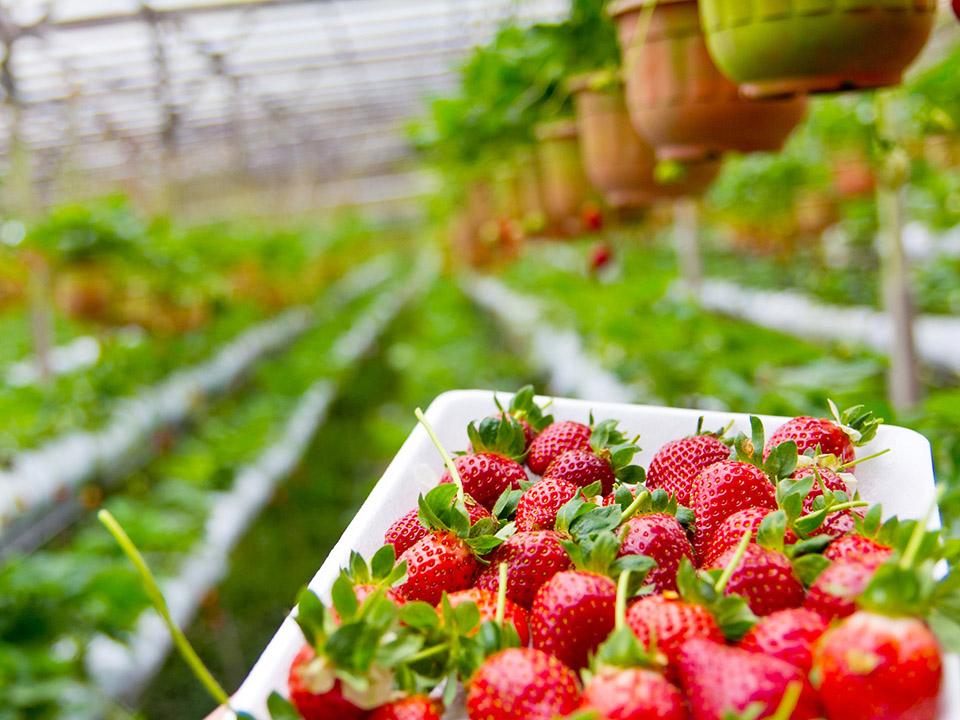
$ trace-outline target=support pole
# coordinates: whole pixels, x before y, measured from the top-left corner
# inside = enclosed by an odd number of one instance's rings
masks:
[[[880,232],[880,249],[882,268],[882,294],[885,311],[889,319],[891,332],[890,336],[888,390],[889,401],[899,410],[911,409],[921,400],[918,362],[913,327],[914,314],[909,285],[909,270],[902,243],[903,207],[903,189],[881,181],[877,194],[878,215]]]
[[[674,240],[681,272],[681,277],[684,288],[688,294],[695,298],[699,297],[702,281],[702,266],[700,257],[698,236],[699,228],[699,208],[696,198],[680,198],[674,202]]]

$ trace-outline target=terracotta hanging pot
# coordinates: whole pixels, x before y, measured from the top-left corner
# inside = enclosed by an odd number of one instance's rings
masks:
[[[564,235],[577,235],[583,228],[581,212],[590,195],[590,186],[582,165],[576,125],[573,120],[562,120],[541,124],[536,129],[538,162],[540,174],[542,197],[547,223],[551,231]]]
[[[608,205],[616,209],[645,207],[651,203],[657,191],[653,173],[656,161],[653,149],[637,133],[631,124],[625,101],[622,81],[606,71],[579,76],[569,81],[569,88],[574,93],[581,152],[586,173],[593,186],[602,194]]]
[[[879,87],[900,84],[905,69],[917,57],[929,38],[935,19],[937,0],[814,0],[787,2],[780,0],[700,0],[700,12],[710,52],[715,62],[726,75],[739,85],[746,96],[756,98]]]
[[[653,11],[646,37],[638,32],[639,22],[653,0],[620,0],[609,8],[616,21],[623,55],[628,106],[634,126],[654,147],[658,158],[694,161],[716,156],[728,151],[750,152],[779,150],[790,133],[804,116],[807,102],[802,98],[751,102],[740,96],[737,86],[725,77],[714,64],[706,47],[696,0],[660,0]]]

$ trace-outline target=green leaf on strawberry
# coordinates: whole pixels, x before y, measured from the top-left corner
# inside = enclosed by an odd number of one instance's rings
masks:
[[[468,425],[467,432],[474,453],[488,452],[518,460],[524,457],[526,450],[526,442],[523,427],[514,417],[508,414],[497,417],[487,417],[480,421],[479,425],[472,422]]]

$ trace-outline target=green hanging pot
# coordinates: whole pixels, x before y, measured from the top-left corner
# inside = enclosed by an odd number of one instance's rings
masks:
[[[938,0],[699,0],[703,28],[711,56],[721,71],[738,85],[745,97],[764,98],[896,85],[901,82],[904,71],[917,57],[929,38],[935,19]]]

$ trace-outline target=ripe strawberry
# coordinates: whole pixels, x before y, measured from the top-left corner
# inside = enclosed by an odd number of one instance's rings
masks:
[[[601,241],[593,246],[590,250],[588,267],[591,273],[596,274],[610,263],[613,258],[613,248],[607,241]]]
[[[400,700],[391,702],[378,708],[369,716],[369,720],[442,720],[443,709],[441,704],[424,695],[413,695]]]
[[[751,507],[766,507],[773,511],[777,509],[774,486],[763,470],[749,463],[737,461],[727,461],[714,464],[703,470],[696,479],[692,495],[692,508],[696,517],[696,525],[694,545],[697,556],[702,558],[708,551],[717,530],[727,517],[740,510]]]
[[[489,561],[477,578],[476,587],[496,593],[499,587],[498,567],[502,562],[508,566],[507,598],[524,608],[529,610],[541,585],[557,573],[567,569],[571,566],[571,559],[561,544],[563,537],[558,533],[551,531],[521,531],[510,537],[489,556]]]
[[[311,676],[311,666],[317,658],[314,649],[309,645],[304,645],[291,664],[288,676],[289,699],[304,720],[360,720],[368,715],[368,711],[358,707],[344,698],[342,694],[342,686],[340,680],[334,680],[332,687],[321,689],[314,687]],[[326,684],[321,682],[321,688]]]
[[[856,599],[866,588],[877,569],[885,561],[882,556],[871,555],[855,560],[842,559],[833,563],[823,571],[809,589],[803,606],[817,612],[828,621],[837,618],[847,617],[856,611]]]
[[[586,666],[589,656],[614,628],[616,585],[613,580],[603,575],[586,571],[569,570],[558,573],[541,586],[534,600],[530,618],[533,646],[552,654],[569,667],[579,669]]]
[[[657,566],[647,574],[646,579],[659,592],[676,589],[676,577],[681,558],[686,557],[693,561],[693,549],[687,537],[686,531],[675,516],[663,512],[632,516],[625,524],[620,546],[619,556],[634,555],[646,555],[656,562]]]
[[[559,660],[542,651],[528,648],[514,648],[501,651],[488,658],[469,680],[466,703],[469,720],[550,720],[573,712],[580,704],[580,688],[575,674]]]
[[[528,466],[534,473],[541,475],[545,472],[552,461],[564,452],[571,450],[590,450],[591,428],[586,425],[571,421],[552,423],[544,429],[530,444],[526,461]]]
[[[455,457],[454,463],[463,484],[464,492],[487,509],[491,509],[504,491],[519,488],[520,484],[528,479],[523,466],[514,459],[489,452],[476,452]],[[448,471],[441,476],[440,483],[453,483],[453,481]]]
[[[742,713],[754,704],[759,712],[751,717],[768,718],[776,712],[789,686],[797,682],[802,689],[798,703],[789,716],[791,720],[811,720],[820,716],[816,694],[800,670],[786,662],[702,639],[693,639],[686,642],[680,652],[679,668],[682,686],[686,693],[693,720],[723,720],[733,714]]]
[[[418,541],[427,535],[431,531],[420,521],[418,509],[413,509],[402,516],[389,527],[384,536],[384,544],[393,545],[397,554],[401,554]],[[493,517],[488,510],[475,502],[471,498],[467,498],[465,504],[470,520],[471,525],[482,519]]]
[[[896,619],[861,610],[828,631],[817,646],[814,655],[814,676],[818,682],[820,695],[828,717],[846,720],[874,720],[878,718],[904,720],[934,720],[938,715],[938,700],[942,679],[942,660],[937,640],[922,621],[910,618]]]
[[[495,621],[498,600],[497,593],[475,587],[448,594],[448,600],[453,607],[466,602],[473,602],[480,611],[480,622]],[[520,640],[521,646],[526,646],[529,642],[529,631],[526,611],[521,607],[508,599],[505,603],[504,620],[512,623]]]
[[[728,460],[731,454],[730,448],[715,434],[700,434],[672,441],[661,447],[650,463],[647,475],[646,486],[651,490],[662,488],[675,497],[681,505],[690,506],[694,480],[702,470],[717,462]]]
[[[780,659],[800,669],[805,675],[809,673],[812,663],[813,646],[826,630],[827,624],[819,614],[805,608],[793,608],[775,612],[762,619],[742,639],[739,644],[742,649]]]
[[[823,556],[831,561],[848,560],[858,561],[871,556],[876,556],[885,560],[892,554],[892,549],[870,538],[860,535],[847,535],[832,542],[823,552]]]
[[[772,434],[765,448],[765,456],[778,444],[788,441],[796,442],[799,454],[804,454],[810,450],[823,454],[833,455],[843,464],[856,460],[855,447],[865,444],[875,437],[879,426],[883,421],[859,406],[851,407],[841,415],[834,404],[830,402],[833,419],[814,418],[807,416],[796,417],[788,421]]]
[[[596,712],[600,717],[612,720],[687,720],[687,713],[683,697],[679,690],[660,674],[652,670],[641,668],[604,668],[590,679],[583,692],[583,710]]]
[[[703,567],[716,567],[721,556],[730,549],[736,547],[747,530],[751,531],[752,540],[756,541],[757,533],[764,518],[773,511],[767,507],[749,507],[732,514],[719,525],[701,563]]]
[[[543,475],[543,479],[549,479],[565,481],[580,487],[585,487],[595,482],[600,482],[602,494],[610,493],[616,480],[615,472],[609,461],[589,450],[571,450],[563,453],[553,460]]]
[[[627,611],[627,623],[642,644],[649,649],[655,641],[656,650],[667,663],[668,677],[675,677],[680,648],[686,640],[697,637],[723,642],[724,636],[710,612],[703,606],[683,601],[674,593],[655,595],[639,598]]]
[[[449,531],[433,531],[400,555],[399,560],[407,564],[407,579],[398,589],[405,599],[421,601],[436,605],[440,600],[443,592],[452,592],[470,587],[478,568],[478,563],[469,545],[461,538]]]
[[[794,573],[793,568],[788,558],[779,552],[751,543],[746,548],[745,554],[734,570],[725,589],[725,593],[739,595],[745,598],[751,610],[758,616],[765,616],[782,609],[799,607],[804,601],[804,587]],[[725,568],[734,558],[736,548],[731,548],[718,558],[714,568]]]
[[[518,531],[549,530],[554,529],[559,511],[567,502],[577,495],[580,489],[578,486],[564,480],[551,478],[543,478],[524,491],[519,500],[516,511],[515,524]]]

